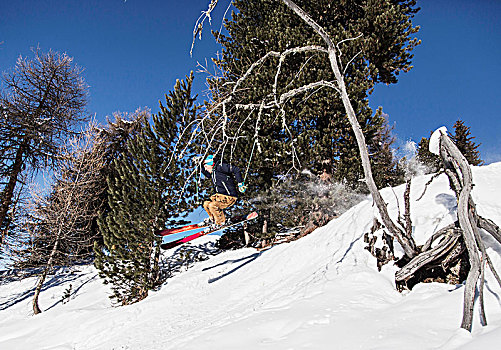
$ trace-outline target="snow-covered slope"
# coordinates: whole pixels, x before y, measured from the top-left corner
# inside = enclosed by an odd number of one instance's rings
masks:
[[[63,274],[52,280],[41,295],[40,304],[44,312],[32,317],[30,291],[35,285],[35,278],[0,282],[0,349],[130,349],[404,349],[497,349],[501,341],[501,289],[488,271],[485,299],[489,326],[481,327],[476,311],[472,334],[459,328],[462,315],[463,287],[434,283],[417,285],[411,292],[400,294],[395,290],[394,281],[395,266],[385,266],[382,272],[377,271],[374,258],[364,249],[363,235],[370,229],[376,210],[371,201],[366,200],[327,225],[300,240],[261,252],[249,248],[215,255],[168,280],[162,288],[138,304],[117,308],[110,307],[107,287],[103,286],[93,266],[78,267],[76,272]],[[433,231],[455,220],[455,200],[444,175],[436,179],[421,200],[416,202],[430,176],[423,176],[414,181],[411,195],[412,217],[418,244],[422,244]],[[501,225],[501,163],[473,169],[475,185],[473,193],[479,213]],[[397,214],[397,197],[402,207],[402,186],[393,191],[387,189],[382,192],[393,216]],[[492,238],[489,242],[489,254],[501,272],[501,247]],[[59,301],[71,283],[73,292],[68,303]],[[207,246],[218,237],[202,237],[195,243]]]

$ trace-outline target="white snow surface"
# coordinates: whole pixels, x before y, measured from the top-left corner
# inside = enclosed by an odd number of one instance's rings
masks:
[[[440,155],[440,142],[439,140],[441,135],[447,135],[448,129],[444,126],[442,126],[434,131],[431,136],[430,138],[429,145],[429,151],[434,154],[436,155]]]
[[[501,289],[490,271],[486,273],[485,301],[488,325],[480,325],[478,302],[475,307],[474,325],[471,333],[461,329],[464,286],[433,283],[416,285],[412,291],[400,293],[395,289],[394,278],[396,267],[387,265],[378,273],[375,260],[364,248],[363,236],[371,227],[376,210],[371,200],[367,199],[324,227],[295,242],[279,245],[262,252],[249,248],[220,253],[179,272],[145,300],[130,306],[112,307],[109,298],[109,289],[102,282],[93,266],[79,266],[73,272],[50,276],[40,298],[41,314],[33,316],[31,304],[32,291],[36,282],[35,277],[0,281],[0,350],[68,350],[119,349],[123,350],[188,349],[284,349],[499,349],[501,342]],[[433,182],[422,199],[417,202],[431,176],[427,175],[414,179],[411,195],[412,218],[417,243],[422,245],[433,232],[456,219],[455,199],[444,174]],[[473,195],[479,213],[501,226],[501,162],[472,169],[475,183]],[[402,208],[404,187],[382,190],[393,218],[397,212],[397,197]],[[484,232],[490,257],[501,273],[501,246]],[[194,241],[194,245],[208,246],[219,237],[207,236]],[[60,300],[71,283],[72,294],[68,302],[63,304]],[[176,251],[165,251],[166,256]]]

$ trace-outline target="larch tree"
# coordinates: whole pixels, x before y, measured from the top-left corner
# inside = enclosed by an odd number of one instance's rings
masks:
[[[59,148],[73,132],[76,125],[87,119],[85,108],[87,101],[87,87],[82,77],[82,69],[75,65],[72,58],[67,55],[51,51],[44,53],[37,49],[32,59],[20,57],[12,71],[4,74],[2,78],[2,89],[0,95],[0,105],[2,109],[0,116],[0,183],[3,187],[0,191],[0,247],[9,233],[14,201],[17,186],[23,174],[36,171],[40,168],[57,164]]]
[[[35,315],[41,312],[38,299],[48,273],[57,265],[71,265],[78,261],[91,256],[93,244],[97,237],[91,236],[92,226],[96,219],[99,208],[95,208],[95,197],[102,195],[94,191],[100,186],[95,182],[100,180],[95,174],[101,172],[105,165],[102,154],[91,151],[96,147],[93,129],[91,125],[84,133],[72,139],[59,150],[60,158],[57,168],[53,172],[53,182],[49,187],[49,194],[43,194],[33,193],[25,226],[30,236],[27,246],[23,248],[20,265],[42,267],[41,272],[35,289],[33,301],[33,308]]]
[[[60,150],[58,162],[52,173],[52,180],[42,193],[33,192],[22,221],[21,233],[28,234],[28,239],[23,239],[13,258],[17,267],[38,267],[41,271],[34,293],[33,308],[35,315],[41,312],[38,301],[47,275],[58,265],[71,265],[84,259],[94,257],[94,245],[102,245],[102,237],[97,227],[97,220],[100,214],[109,212],[106,194],[107,189],[106,176],[113,172],[112,161],[117,154],[122,154],[128,140],[141,129],[149,115],[148,111],[138,111],[127,121],[120,114],[115,114],[115,122],[109,121],[107,128],[101,128],[93,121],[84,132],[69,140]]]

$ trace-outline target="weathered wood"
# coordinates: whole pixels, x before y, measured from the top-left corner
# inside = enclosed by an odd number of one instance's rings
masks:
[[[395,281],[400,282],[405,281],[412,277],[416,271],[434,261],[436,261],[447,254],[456,246],[461,235],[458,231],[453,229],[454,228],[449,228],[449,230],[442,240],[437,246],[422,253],[413,258],[413,259],[397,272],[395,276]]]
[[[470,264],[470,270],[466,282],[464,298],[463,317],[461,328],[471,330],[473,315],[473,308],[475,300],[475,292],[477,283],[480,279],[479,289],[480,317],[482,325],[487,325],[484,302],[485,266],[486,261],[501,286],[501,280],[490,260],[480,234],[479,229],[483,229],[492,235],[497,241],[501,243],[501,235],[499,227],[493,222],[478,215],[476,211],[476,206],[471,195],[471,191],[473,184],[471,170],[467,161],[458,149],[446,135],[440,136],[440,154],[446,167],[445,171],[449,178],[451,187],[454,191],[458,199],[458,217],[460,225],[463,230],[463,236],[468,252]]]
[[[440,137],[440,153],[445,162],[447,168],[451,169],[451,165],[458,177],[450,177],[451,183],[455,186],[460,185],[461,189],[459,192],[457,213],[460,226],[463,233],[463,238],[467,248],[469,257],[470,267],[465,287],[463,313],[463,319],[461,324],[461,328],[471,331],[476,285],[481,273],[481,266],[478,247],[475,236],[474,227],[470,221],[469,214],[469,201],[472,188],[472,175],[469,165],[464,157],[447,135],[443,134]]]
[[[415,243],[412,237],[406,237],[405,233],[395,224],[388,214],[387,207],[373,179],[370,162],[364,135],[358,122],[347,91],[343,75],[339,67],[337,53],[337,49],[329,34],[306,13],[291,0],[281,0],[313,29],[323,40],[327,47],[329,61],[334,74],[337,86],[349,121],[356,138],[361,158],[366,183],[378,210],[384,224],[392,235],[394,235],[402,247],[406,255],[411,258],[417,255],[418,251]]]
[[[412,227],[410,204],[411,179],[408,179],[406,183],[406,188],[404,194],[404,204],[405,210],[404,214],[405,224],[405,232],[407,239],[412,239]]]
[[[476,213],[476,207],[470,194],[469,211],[469,221],[472,223],[474,235],[477,245],[477,246],[481,253],[480,270],[479,302],[480,304],[480,319],[483,326],[487,325],[487,319],[485,314],[484,297],[485,273],[485,260],[487,256],[487,252],[483,241],[480,234],[478,224],[478,217]]]
[[[481,272],[480,281],[479,292],[480,312],[480,321],[483,326],[487,325],[487,320],[485,312],[484,294],[485,276],[485,259],[482,259],[481,266]]]
[[[458,240],[458,242],[451,250],[448,254],[441,259],[440,264],[442,268],[444,271],[448,268],[450,268],[452,264],[458,260],[459,260],[460,265],[462,263],[461,259],[461,255],[465,252],[466,248],[463,241],[462,240]],[[456,231],[457,229],[460,236],[461,236],[460,228],[455,228]],[[460,278],[460,271],[457,271],[457,277]],[[462,281],[457,280],[454,284],[458,284],[462,282]]]
[[[495,269],[491,260],[489,256],[487,254],[486,256],[486,260],[494,276],[498,282],[498,283],[501,288],[501,279],[499,275]]]
[[[501,231],[500,229],[492,220],[483,218],[484,217],[479,216],[478,219],[478,227],[479,227],[485,230],[489,233],[500,243],[501,243]]]
[[[421,195],[416,200],[416,201],[420,201],[425,194],[429,185],[440,175],[444,172],[443,171],[439,171],[439,172],[433,175],[430,179],[425,185],[425,187]]]
[[[445,234],[448,231],[454,228],[457,225],[454,223],[451,224],[441,229],[432,235],[423,246],[421,249],[423,252],[429,250],[434,241]]]

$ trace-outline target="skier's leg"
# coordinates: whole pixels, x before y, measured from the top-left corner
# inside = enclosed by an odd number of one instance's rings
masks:
[[[219,225],[223,225],[226,221],[223,209],[228,208],[236,202],[236,198],[234,197],[224,195],[220,194],[217,194],[213,196],[215,200],[208,205],[209,209],[213,215],[215,224]]]
[[[219,206],[219,202],[213,201],[208,204],[208,208],[213,218],[213,222],[218,225],[224,224],[225,219],[223,211],[221,210]]]
[[[211,196],[211,200],[205,201],[204,200],[203,207],[209,216],[209,220],[212,222],[214,222],[214,216],[212,210],[213,209],[210,206],[212,202],[213,204],[212,197],[214,197],[215,196]]]

